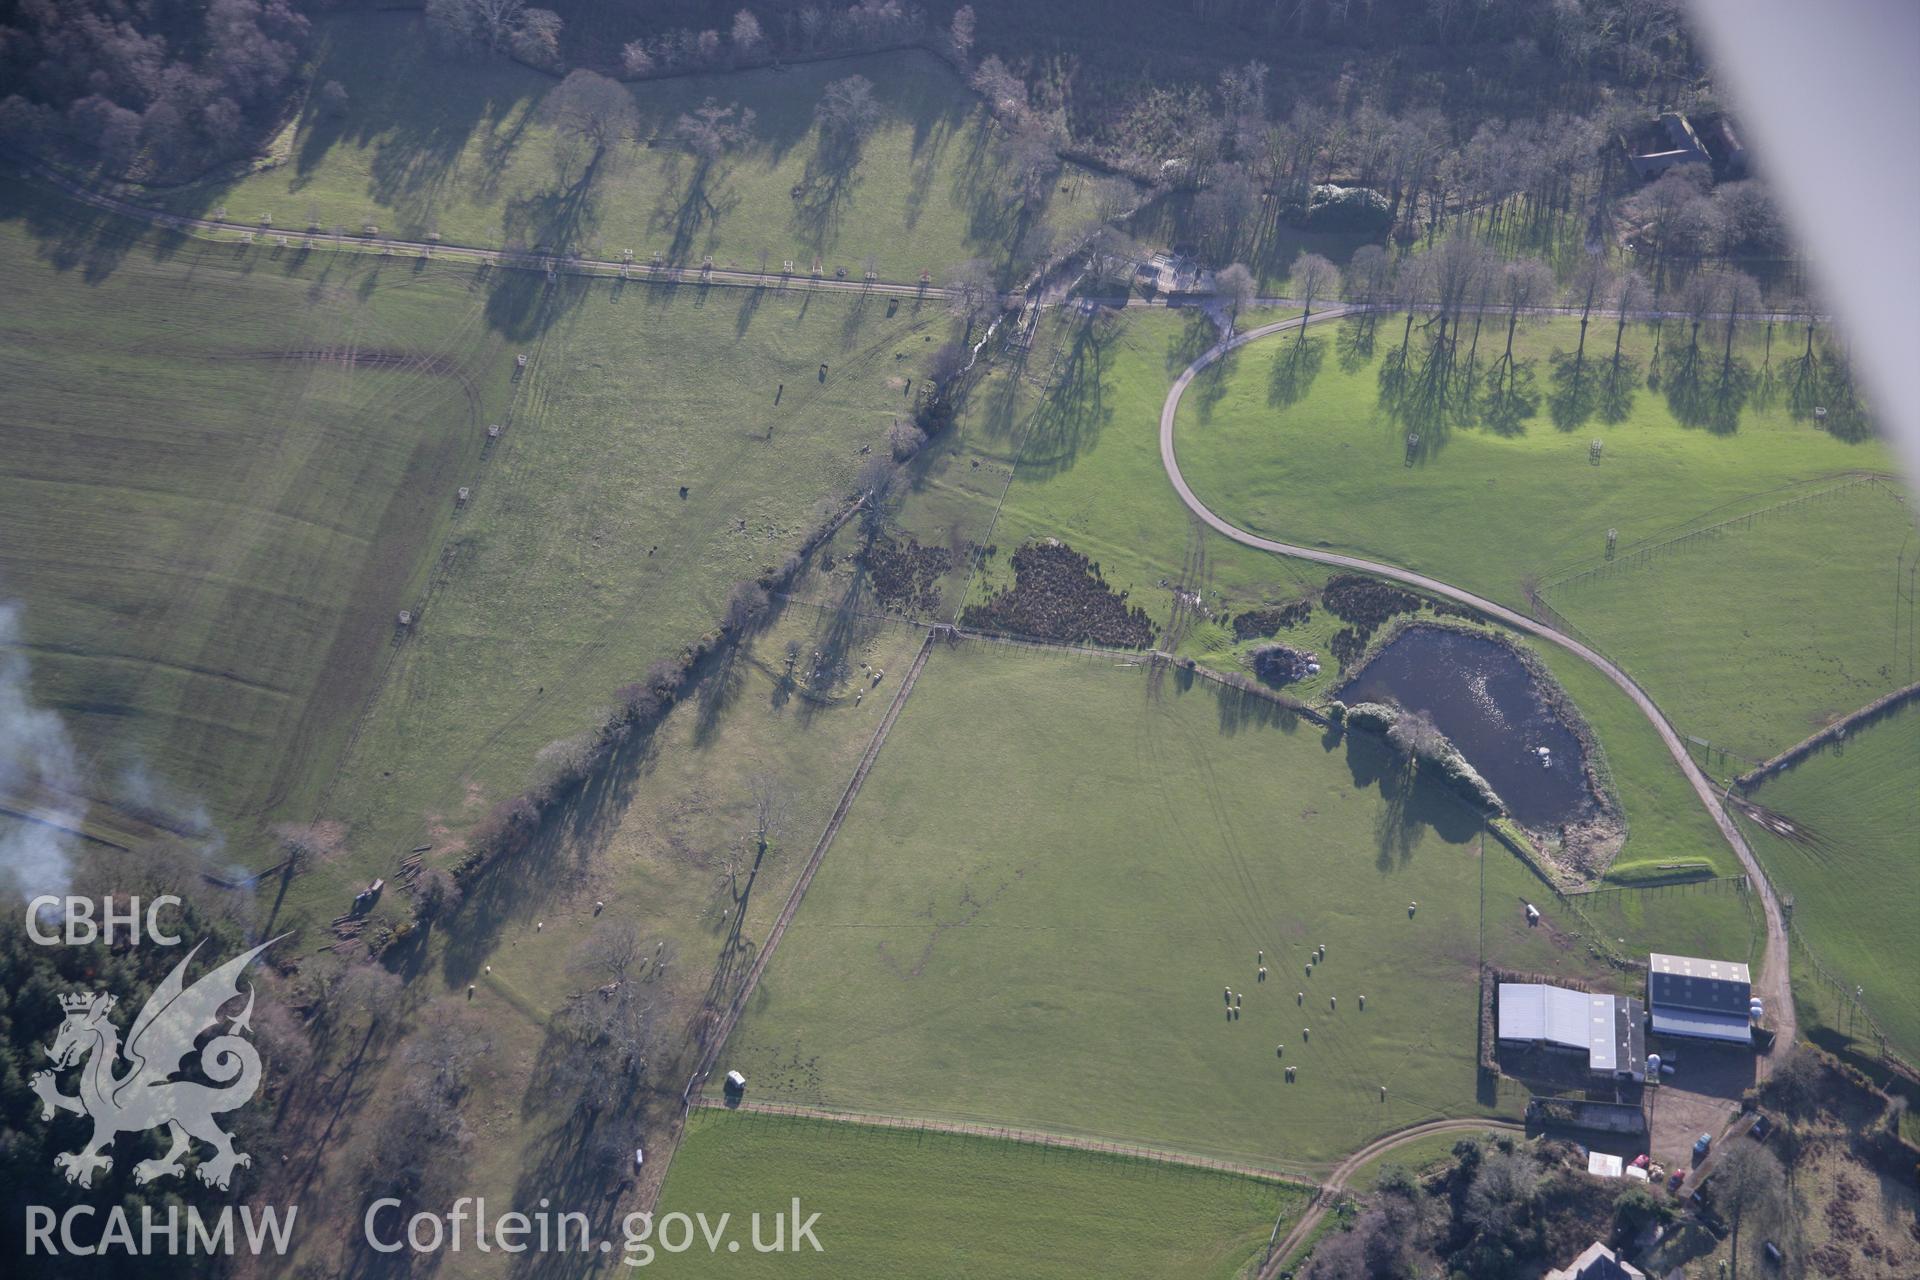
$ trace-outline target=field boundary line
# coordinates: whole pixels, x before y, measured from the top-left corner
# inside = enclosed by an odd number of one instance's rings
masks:
[[[1056,1131],[906,1115],[773,1102],[720,1100],[702,1096],[692,1099],[692,1107],[730,1112],[774,1115],[911,1132],[932,1132],[1005,1141],[1024,1145],[1075,1150],[1219,1172],[1317,1191],[1323,1186],[1312,1179],[1271,1167],[1213,1158],[1174,1149],[1143,1146]]]
[[[1818,731],[1734,779],[1735,785],[1745,792],[1773,775],[1795,764],[1829,742],[1841,739],[1859,723],[1873,719],[1920,695],[1920,681],[1885,694],[1830,725]]]
[[[1843,474],[1844,478],[1830,483],[1810,482],[1815,485],[1769,505],[1663,538],[1627,547],[1601,563],[1570,569],[1537,586],[1531,594],[1542,595],[1588,578],[1643,565],[1658,554],[1698,538],[1730,530],[1737,526],[1750,530],[1755,521],[1819,499],[1837,496],[1863,486],[1888,487],[1889,476],[1876,471],[1851,471]]]
[[[710,1072],[750,998],[838,832],[851,809],[871,769],[930,657],[936,632],[929,629],[888,710],[876,730],[829,820],[761,947],[742,984],[701,1051],[682,1097],[684,1105],[690,1106],[696,1089]]]

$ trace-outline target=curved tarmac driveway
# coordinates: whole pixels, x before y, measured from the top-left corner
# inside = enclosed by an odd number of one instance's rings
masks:
[[[1790,996],[1787,939],[1777,897],[1753,853],[1716,798],[1713,787],[1688,754],[1680,738],[1649,696],[1623,671],[1593,649],[1539,621],[1434,578],[1385,563],[1264,538],[1237,527],[1212,511],[1194,493],[1180,472],[1175,449],[1175,422],[1181,397],[1199,373],[1231,351],[1260,338],[1302,326],[1305,317],[1293,317],[1247,331],[1215,345],[1188,366],[1173,383],[1161,410],[1159,434],[1161,456],[1166,474],[1185,505],[1211,528],[1236,542],[1281,555],[1327,564],[1395,580],[1468,606],[1511,627],[1560,645],[1601,672],[1631,698],[1655,729],[1760,893],[1766,917],[1767,935],[1761,987],[1777,1030],[1778,1044],[1790,1047],[1797,1037],[1796,1015]],[[1311,317],[1315,320],[1335,319],[1355,309],[1332,307]],[[1763,1079],[1771,1062],[1764,1056],[1757,1062],[1757,1074]]]

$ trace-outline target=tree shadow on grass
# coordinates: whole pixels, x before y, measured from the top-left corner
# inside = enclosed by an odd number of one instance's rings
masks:
[[[1384,875],[1408,864],[1429,829],[1450,844],[1465,843],[1481,825],[1481,819],[1465,802],[1415,768],[1381,736],[1364,732],[1345,732],[1323,738],[1323,747],[1330,751],[1344,743],[1347,764],[1355,787],[1362,790],[1377,789],[1383,806],[1374,823],[1376,869]]]
[[[213,247],[186,235],[159,228],[152,228],[23,182],[0,183],[0,221],[21,223],[38,243],[38,255],[60,272],[77,272],[86,284],[97,284],[108,278],[131,253],[142,252],[156,262],[164,262],[182,254],[205,254]]]
[[[793,202],[792,224],[803,241],[818,254],[828,254],[837,238],[840,227],[851,210],[857,189],[863,180],[858,171],[863,145],[855,139],[839,139],[820,134],[814,152],[808,159]]]
[[[1366,313],[1340,322],[1335,331],[1335,343],[1338,366],[1344,374],[1353,375],[1372,361],[1376,351],[1377,319],[1372,313]]]
[[[1301,718],[1297,711],[1260,692],[1235,685],[1216,685],[1219,730],[1223,736],[1233,736],[1247,729],[1270,727],[1292,735],[1298,728]]]
[[[1750,365],[1737,357],[1726,362],[1703,358],[1696,349],[1671,352],[1661,380],[1670,412],[1684,426],[1704,429],[1715,435],[1732,435],[1738,430],[1740,416],[1752,392],[1756,378]]]
[[[1612,424],[1623,422],[1631,415],[1640,374],[1637,363],[1631,358],[1623,355],[1619,359],[1617,367],[1610,359],[1607,372],[1601,380],[1598,401],[1598,411],[1603,421]]]
[[[1492,372],[1482,394],[1479,407],[1479,424],[1502,436],[1517,436],[1525,433],[1527,422],[1537,414],[1540,396],[1537,390],[1533,361],[1514,359],[1501,362]]]
[[[1200,308],[1182,308],[1186,313],[1185,323],[1168,342],[1165,357],[1165,367],[1168,375],[1177,375],[1218,342],[1219,333],[1211,318]]]
[[[1575,353],[1556,350],[1550,356],[1552,389],[1548,398],[1549,419],[1558,430],[1570,432],[1584,426],[1599,410],[1604,389],[1602,379],[1604,371]]]
[[[1295,404],[1307,395],[1319,373],[1324,359],[1326,341],[1308,336],[1303,328],[1300,336],[1285,344],[1284,349],[1274,355],[1269,372],[1267,401],[1270,407],[1286,407]]]
[[[668,263],[685,263],[694,252],[707,253],[716,242],[720,223],[740,204],[740,196],[726,185],[733,168],[724,158],[709,159],[677,152],[663,165],[661,193],[648,222],[650,230],[667,234],[670,240],[665,253]]]
[[[1114,322],[1097,312],[1078,323],[1066,341],[1067,347],[1051,386],[1031,416],[1020,448],[1019,468],[1029,478],[1050,478],[1072,468],[1080,454],[1096,445],[1101,431],[1111,422],[1113,413],[1103,397],[1109,350],[1119,331]]]

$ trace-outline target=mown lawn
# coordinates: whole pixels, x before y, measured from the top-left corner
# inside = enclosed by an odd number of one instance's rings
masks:
[[[326,116],[314,102],[303,114],[284,163],[236,180],[203,182],[167,200],[194,213],[225,207],[229,218],[250,222],[267,212],[279,227],[342,227],[352,236],[372,222],[386,235],[421,240],[436,232],[450,243],[563,248],[609,257],[631,248],[643,264],[656,250],[673,262],[697,265],[707,253],[721,266],[779,271],[786,259],[804,276],[819,258],[827,275],[841,267],[858,280],[870,254],[882,279],[909,281],[974,256],[1002,262],[1029,227],[1007,201],[1013,184],[1001,173],[992,126],[980,104],[946,65],[922,52],[880,54],[762,70],[665,79],[631,85],[644,141],[617,154],[585,190],[539,106],[558,80],[505,59],[457,58],[437,48],[416,13],[353,13],[324,23],[316,85],[337,79],[350,95],[343,116]],[[883,121],[851,161],[822,147],[812,114],[827,82],[857,74],[872,81]],[[756,112],[754,142],[702,172],[672,133],[677,118],[711,98]],[[1071,169],[1056,182],[1051,217],[1085,220],[1079,197],[1086,183]]]
[[[1409,784],[1377,741],[1276,718],[1267,702],[1242,700],[1114,660],[1069,658],[972,643],[937,651],[724,1056],[768,1099],[1036,1126],[1304,1165],[1330,1161],[1379,1132],[1433,1117],[1511,1112],[1513,1098],[1477,1092],[1477,967],[1483,954],[1514,966],[1606,977],[1572,917],[1529,931],[1521,908],[1547,891],[1518,861],[1490,841],[1482,855],[1478,820],[1424,784]],[[1240,993],[1242,1018],[1227,1018],[1222,988]],[[1322,941],[1329,954],[1309,979],[1303,964]],[[1628,953],[1649,945],[1648,934],[1627,935]]]
[[[83,790],[99,802],[90,829],[124,841],[169,828],[202,836],[220,827],[232,860],[258,864],[260,827],[276,817],[310,818],[318,787],[391,650],[396,614],[422,586],[424,559],[453,518],[454,492],[480,469],[486,409],[507,396],[506,354],[484,321],[488,289],[468,270],[219,247],[157,235],[14,187],[0,213],[0,356],[10,373],[0,416],[0,597],[19,601],[33,698],[61,714],[86,764]]]
[[[1767,366],[1762,335],[1748,336],[1735,348],[1754,384],[1731,432],[1681,424],[1666,393],[1645,383],[1653,339],[1643,326],[1628,326],[1623,349],[1640,374],[1619,384],[1627,398],[1613,421],[1596,402],[1584,416],[1563,417],[1555,402],[1566,386],[1550,358],[1577,345],[1578,321],[1558,319],[1521,332],[1515,346],[1527,411],[1496,429],[1481,409],[1428,422],[1387,410],[1380,375],[1403,332],[1398,317],[1381,317],[1369,343],[1357,321],[1312,330],[1303,348],[1292,333],[1254,343],[1202,374],[1183,400],[1177,426],[1181,468],[1198,495],[1225,518],[1265,536],[1344,550],[1426,572],[1508,604],[1525,604],[1524,586],[1602,559],[1609,527],[1623,550],[1689,526],[1763,506],[1802,482],[1851,470],[1891,470],[1882,445],[1845,443],[1792,414],[1784,359],[1794,353],[1780,336]],[[1612,326],[1601,324],[1587,342],[1586,391],[1597,402],[1611,352]],[[1475,406],[1481,406],[1505,333],[1493,317],[1481,334]],[[1422,436],[1411,466],[1405,438],[1410,430]],[[1590,442],[1603,442],[1600,462],[1590,461]]]
[[[863,1125],[699,1110],[693,1117],[657,1208],[656,1222],[672,1213],[732,1214],[728,1233],[743,1241],[739,1251],[709,1255],[703,1241],[681,1255],[660,1254],[655,1265],[665,1274],[884,1277],[974,1274],[1043,1277],[1234,1277],[1263,1248],[1277,1218],[1303,1208],[1305,1196],[1297,1188],[1212,1171],[975,1137],[901,1132]],[[762,1214],[762,1241],[772,1241],[772,1214],[801,1199],[803,1217],[819,1212],[815,1233],[823,1249],[760,1255],[751,1248],[751,1214]]]
[[[1858,986],[1864,1006],[1882,1023],[1897,1049],[1912,1058],[1920,1055],[1920,1000],[1911,981],[1920,957],[1911,923],[1920,907],[1920,887],[1914,877],[1915,833],[1920,831],[1920,707],[1911,703],[1888,717],[1851,733],[1840,748],[1831,747],[1760,784],[1748,794],[1754,802],[1782,814],[1807,837],[1799,843],[1778,837],[1743,819],[1743,826],[1781,894],[1793,897],[1793,925],[1850,996]],[[1806,966],[1796,965],[1796,985],[1830,990],[1825,981]],[[1830,1015],[1835,1035],[1848,1035],[1844,1011]],[[1870,1030],[1857,1021],[1851,1032],[1871,1045]],[[1815,1003],[1824,1011],[1840,1004],[1839,1000]]]

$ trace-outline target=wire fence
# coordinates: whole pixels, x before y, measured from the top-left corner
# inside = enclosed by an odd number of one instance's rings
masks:
[[[1747,874],[1725,876],[1710,876],[1653,883],[1598,886],[1568,890],[1563,896],[1603,900],[1609,895],[1667,895],[1692,892],[1746,892],[1750,886]]]
[[[1810,503],[1835,498],[1862,488],[1878,488],[1891,496],[1899,493],[1882,474],[1864,472],[1851,474],[1839,482],[1800,492],[1777,503],[1666,538],[1619,551],[1602,563],[1564,573],[1549,580],[1536,589],[1536,594],[1561,589],[1578,582],[1640,567],[1665,554],[1726,533],[1751,531],[1757,522],[1764,522]]]
[[[1890,1037],[1865,1003],[1863,989],[1858,985],[1845,982],[1822,961],[1789,913],[1787,925],[1792,961],[1801,981],[1810,975],[1826,988],[1840,1009],[1845,1021],[1843,1028],[1840,1016],[1831,1020],[1832,1027],[1858,1041],[1863,1031],[1882,1065],[1912,1079],[1920,1080],[1920,1067],[1893,1046]]]
[[[1053,1153],[1111,1157],[1145,1162],[1165,1170],[1248,1178],[1318,1191],[1319,1182],[1269,1167],[1140,1145],[1025,1128],[976,1122],[869,1113],[756,1100],[738,1104],[702,1097],[693,1104],[704,1112],[796,1123],[842,1126],[844,1130],[879,1129],[916,1135],[916,1139],[949,1138],[999,1141],[1033,1148],[1044,1157]]]

